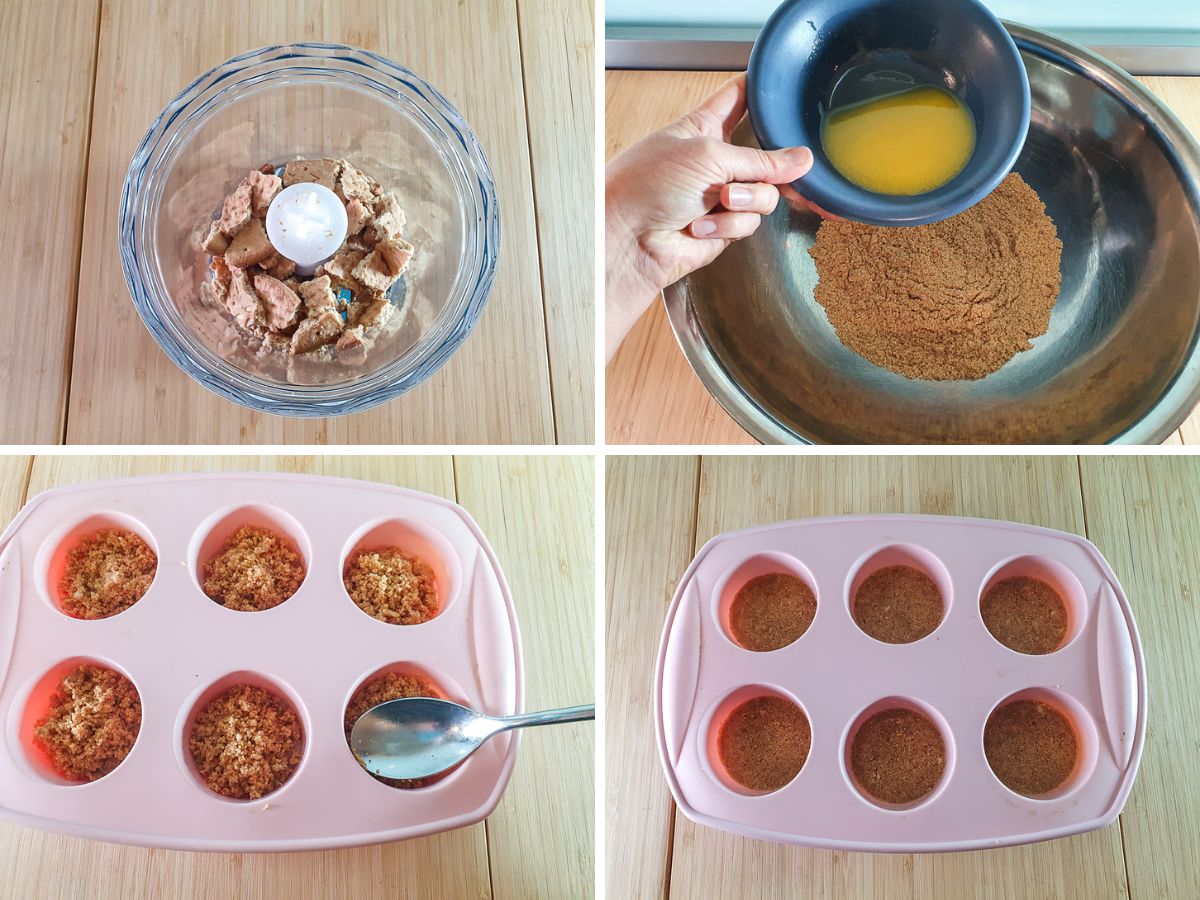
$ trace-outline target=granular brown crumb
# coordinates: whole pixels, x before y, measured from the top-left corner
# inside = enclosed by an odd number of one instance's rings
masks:
[[[419,676],[392,672],[373,678],[365,683],[355,692],[345,710],[344,720],[345,735],[348,747],[354,723],[367,711],[377,705],[396,699],[418,697],[438,697],[439,693],[430,681]],[[452,772],[453,769],[420,779],[391,779],[368,773],[377,780],[392,787],[409,789],[427,786],[440,781]]]
[[[119,672],[91,664],[83,664],[74,669],[63,678],[50,698],[50,709],[35,723],[33,740],[36,746],[48,755],[55,769],[65,778],[76,781],[94,781],[112,772],[130,753],[140,730],[142,713],[139,695],[132,682]]]
[[[1078,750],[1075,730],[1063,714],[1046,703],[1030,700],[1017,700],[1002,706],[993,712],[986,723],[984,735],[984,749],[989,765],[1001,782],[1015,792],[1028,796],[1039,796],[1054,790],[1064,783],[1075,768]]]
[[[268,529],[247,525],[238,528],[224,543],[220,551],[205,566],[202,588],[207,596],[229,609],[240,611],[261,611],[275,607],[294,595],[303,581],[305,572],[302,560],[285,538]]]
[[[816,600],[812,591],[804,581],[795,575],[782,573],[769,573],[750,579],[739,589],[730,606],[729,613],[730,630],[735,641],[746,649],[759,652],[776,650],[789,645],[805,633],[815,616]]]
[[[1052,586],[1040,580],[1024,576],[1003,579],[991,587],[981,600],[980,610],[985,626],[1000,643],[1018,652],[1034,655],[1052,653],[1060,647],[1065,637],[1067,628],[1067,613],[1062,598]]]
[[[365,612],[375,618],[388,624],[409,625],[419,624],[433,618],[438,612],[437,584],[433,569],[421,559],[404,554],[397,547],[373,550],[361,550],[353,554],[347,564],[344,576],[344,585],[351,599]]]
[[[892,644],[911,643],[933,632],[941,622],[944,614],[944,605],[938,586],[928,574],[911,566],[897,565],[880,569],[868,577],[856,591],[852,604],[852,614],[855,621],[866,634],[875,639]]]
[[[851,749],[851,769],[861,789],[874,798],[892,804],[914,803],[934,790],[941,779],[945,765],[945,750],[943,738],[937,726],[926,716],[908,708],[893,708],[875,714],[862,724],[853,738]]]
[[[272,692],[258,686],[238,685],[229,689],[208,703],[195,717],[187,744],[201,778],[216,793],[235,799],[257,799],[278,789],[291,777],[300,762],[304,743],[303,727],[297,714],[290,704]]]
[[[791,782],[805,764],[811,747],[811,728],[806,715],[797,705],[784,698],[776,696],[763,696],[746,701],[735,708],[720,728],[718,739],[718,753],[721,764],[731,779],[750,790],[768,792],[779,790]]]
[[[1032,348],[1031,339],[1045,333],[1060,289],[1061,240],[1038,195],[1014,172],[986,198],[964,212],[940,222],[913,227],[882,227],[847,221],[823,220],[810,253],[816,264],[819,280],[814,293],[843,344],[873,363],[914,379],[948,380],[980,378],[1000,368],[1018,352]]]
[[[84,537],[68,551],[65,567],[58,586],[60,604],[65,613],[78,619],[100,619],[109,617],[128,609],[146,593],[152,583],[157,567],[157,558],[154,552],[137,533],[124,529],[108,528]]]

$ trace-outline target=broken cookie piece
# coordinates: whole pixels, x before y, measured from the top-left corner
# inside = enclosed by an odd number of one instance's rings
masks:
[[[367,177],[344,160],[339,160],[341,170],[338,182],[339,194],[342,200],[349,206],[351,202],[356,200],[368,206],[375,200],[371,190],[371,182]]]
[[[207,234],[202,244],[202,249],[208,253],[214,255],[219,255],[224,254],[229,245],[229,241],[220,228],[220,221],[214,221],[211,225]]]
[[[252,187],[244,181],[226,199],[223,204],[221,217],[218,221],[218,228],[227,237],[231,238],[241,230],[250,220],[252,211]]]
[[[328,159],[305,160],[301,159],[291,161],[285,164],[282,182],[285,187],[300,183],[315,183],[320,184],[330,190],[334,190],[341,165],[336,160]]]
[[[301,322],[292,338],[291,351],[296,355],[307,353],[320,348],[331,342],[341,334],[344,324],[339,314],[332,310],[322,309],[313,316],[308,317]]]
[[[268,327],[274,331],[283,331],[297,322],[301,301],[297,294],[281,281],[266,274],[256,274],[253,279],[253,286],[259,297],[266,319]]]
[[[356,304],[357,309],[353,321],[355,325],[367,329],[379,328],[386,324],[394,309],[390,302],[384,296],[364,303]]]
[[[366,251],[354,249],[344,249],[339,252],[330,260],[325,263],[323,267],[326,273],[340,280],[345,281],[351,279],[353,269],[366,257]]]
[[[394,193],[389,191],[381,196],[376,202],[374,210],[375,214],[372,224],[376,232],[377,240],[401,238],[406,221],[406,217]]]
[[[343,362],[356,363],[364,361],[366,356],[363,330],[363,326],[355,326],[344,331],[337,341],[336,346],[340,358]]]
[[[280,178],[272,173],[265,174],[260,171],[254,171],[249,174],[244,182],[250,184],[251,192],[251,211],[253,216],[260,218],[265,217],[271,203],[282,187],[282,182]]]
[[[274,254],[274,251],[261,220],[253,217],[234,237],[224,255],[226,263],[232,267],[243,268],[258,264]]]
[[[402,273],[412,255],[412,247],[405,242],[394,242],[384,241],[373,251],[359,262],[351,272],[352,277],[369,290],[381,294],[385,293]]]
[[[332,289],[330,279],[327,274],[300,284],[299,292],[309,316],[324,309],[336,311],[337,307],[337,301]]]
[[[231,270],[232,274],[230,288],[225,299],[226,307],[230,314],[241,327],[252,333],[260,334],[266,330],[266,320],[258,297],[245,270],[236,268]]]
[[[380,241],[376,248],[376,252],[381,255],[390,274],[397,277],[402,274],[408,266],[414,253],[414,247],[406,241],[399,239]]]
[[[371,215],[370,209],[359,199],[354,199],[347,204],[347,221],[348,225],[347,230],[348,235],[356,235],[360,233],[369,219]]]

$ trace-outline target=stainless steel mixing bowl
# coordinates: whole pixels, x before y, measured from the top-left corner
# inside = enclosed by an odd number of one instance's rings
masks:
[[[938,382],[911,380],[875,366],[843,346],[813,296],[817,275],[809,253],[820,219],[782,203],[753,236],[732,246],[714,264],[687,277],[666,291],[667,312],[685,355],[707,388],[746,430],[763,442],[860,443],[1150,443],[1167,438],[1200,400],[1200,148],[1171,113],[1127,73],[1079,47],[1033,29],[1005,23],[1022,53],[1030,78],[1033,108],[1027,141],[1015,168],[1041,196],[1063,242],[1062,290],[1046,333],[994,374],[975,381]],[[734,140],[754,144],[748,125],[743,123]]]

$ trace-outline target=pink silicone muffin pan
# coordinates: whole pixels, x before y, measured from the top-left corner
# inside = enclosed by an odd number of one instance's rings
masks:
[[[490,714],[509,715],[521,710],[522,666],[517,624],[506,581],[484,536],[463,508],[438,497],[378,484],[298,475],[219,474],[152,477],[87,484],[49,491],[30,500],[0,540],[0,816],[19,823],[107,841],[189,850],[284,851],[364,845],[418,836],[475,823],[494,810],[510,778],[518,743],[513,733],[492,739],[456,770],[434,785],[401,790],[373,779],[354,759],[343,735],[343,710],[360,684],[387,671],[424,674],[449,698]],[[237,682],[268,687],[292,703],[304,724],[305,744],[300,765],[282,788],[257,800],[237,801],[212,792],[199,777],[186,746],[191,722],[203,704]],[[60,777],[31,739],[35,721],[47,710],[49,695],[67,669],[87,660],[117,670],[134,682],[142,704],[142,726],[131,752],[114,771],[92,783],[73,783]],[[75,620],[60,611],[56,586],[66,553],[83,536],[104,527],[129,528],[142,536],[158,555],[158,569],[148,592],[130,608],[107,619]],[[209,599],[199,587],[200,569],[229,534],[245,523],[268,527],[288,537],[305,561],[306,575],[298,591],[279,606],[259,612],[232,611]],[[428,561],[436,574],[439,613],[425,623],[409,626],[385,624],[357,608],[341,582],[344,563],[355,549],[395,545]]]
[[[753,837],[841,850],[927,852],[1004,846],[1076,834],[1109,824],[1118,817],[1136,776],[1145,733],[1146,691],[1143,656],[1129,604],[1113,572],[1094,546],[1079,536],[1030,526],[964,518],[888,515],[799,520],[720,535],[703,546],[683,577],[668,612],[654,677],[658,749],[674,799],[684,814],[698,823]],[[927,796],[904,807],[888,805],[860,790],[847,757],[857,727],[874,713],[893,707],[916,709],[935,723],[945,743],[942,781]],[[1078,738],[1075,768],[1058,790],[1029,798],[1007,788],[991,770],[984,752],[983,730],[991,712],[1009,700],[1036,699],[1064,714]],[[777,792],[761,793],[742,788],[723,767],[718,749],[719,730],[735,707],[756,696],[788,698],[805,712],[811,727],[811,752],[797,775]],[[897,564],[925,571],[939,587],[945,610],[939,627],[910,644],[886,644],[863,633],[850,615],[853,590],[875,571]],[[790,573],[804,580],[817,597],[816,615],[805,633],[783,649],[757,653],[738,646],[728,634],[728,605],[747,580],[766,573]],[[980,615],[980,596],[996,581],[1025,575],[1053,585],[1067,609],[1067,634],[1058,650],[1039,656],[1016,653],[991,636]]]

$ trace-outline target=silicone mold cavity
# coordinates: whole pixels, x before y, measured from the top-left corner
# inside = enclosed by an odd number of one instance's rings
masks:
[[[311,544],[302,526],[294,517],[280,509],[264,504],[245,504],[211,515],[200,527],[193,538],[190,565],[196,587],[205,598],[202,586],[205,568],[210,561],[219,554],[226,540],[242,526],[251,526],[269,530],[280,536],[301,558],[307,579],[312,557]],[[287,604],[291,598],[271,609],[277,609]],[[226,608],[208,598],[213,604]],[[303,589],[303,582],[297,592]]]
[[[227,674],[194,693],[184,704],[177,726],[176,755],[179,763],[198,789],[207,796],[227,803],[244,805],[268,803],[286,792],[302,773],[307,759],[312,732],[312,727],[306,707],[297,693],[280,680],[255,671],[243,670]],[[242,799],[229,797],[218,793],[209,788],[200,774],[188,745],[195,718],[207,705],[226,691],[240,685],[247,685],[267,690],[289,704],[299,717],[304,733],[300,763],[287,781],[274,791],[257,799]]]
[[[808,714],[798,699],[785,690],[765,685],[755,684],[743,686],[729,693],[717,703],[704,719],[706,723],[699,735],[703,743],[700,754],[705,764],[705,770],[715,783],[732,793],[746,797],[759,797],[779,793],[794,784],[804,773],[808,760],[789,784],[774,791],[758,791],[745,787],[730,776],[720,758],[719,747],[720,732],[734,710],[746,702],[762,697],[776,697],[786,700],[799,708],[807,718]],[[810,730],[813,724],[809,718]]]
[[[846,609],[852,614],[856,597],[864,582],[878,571],[894,566],[907,566],[918,570],[930,577],[937,586],[942,602],[942,618],[935,630],[917,641],[933,637],[944,622],[953,602],[953,585],[947,568],[937,556],[925,548],[911,544],[893,544],[873,549],[854,569],[847,583],[846,598]]]
[[[34,743],[34,732],[37,721],[50,709],[50,699],[61,681],[69,672],[82,665],[93,665],[118,672],[130,681],[141,698],[141,690],[129,673],[111,660],[90,656],[75,656],[58,662],[33,681],[22,692],[21,699],[13,708],[12,722],[10,726],[10,743],[19,746],[21,752],[18,758],[23,763],[28,774],[54,785],[70,787],[81,787],[108,779],[126,764],[137,748],[137,739],[126,757],[113,771],[93,782],[82,782],[64,778],[54,767],[48,755]]]
[[[113,511],[95,513],[66,527],[57,530],[45,539],[39,552],[35,566],[40,575],[39,582],[41,596],[54,609],[71,619],[62,609],[58,586],[64,572],[69,552],[84,538],[100,530],[114,528],[133,532],[139,535],[159,558],[159,552],[152,534],[139,520],[125,513]],[[146,594],[131,606],[115,616],[123,615],[138,607],[154,588],[153,582]],[[78,620],[98,623],[104,619]]]
[[[443,615],[454,602],[460,592],[462,583],[462,566],[453,548],[440,533],[423,524],[403,519],[388,519],[365,526],[351,538],[342,557],[341,570],[344,574],[352,555],[361,550],[396,548],[406,555],[417,557],[427,563],[433,570],[437,586],[438,611],[432,619],[418,624],[425,625]],[[354,609],[376,621],[358,607],[346,592],[345,597]]]
[[[762,575],[775,574],[793,575],[805,583],[813,593],[817,607],[817,615],[820,615],[820,598],[812,575],[806,566],[793,556],[781,553],[759,553],[746,559],[727,572],[718,582],[714,594],[714,614],[726,638],[736,646],[742,647],[733,636],[729,616],[731,606],[739,591],[751,580]],[[792,646],[809,633],[807,631],[787,646]]]
[[[956,754],[954,738],[944,718],[932,706],[909,697],[891,696],[875,701],[860,712],[845,731],[842,743],[842,775],[849,787],[866,802],[883,810],[894,812],[903,812],[927,806],[937,799],[953,776]],[[917,713],[932,722],[941,735],[945,752],[942,775],[937,784],[930,792],[915,801],[903,804],[891,803],[874,796],[860,784],[854,775],[851,763],[851,755],[854,741],[861,727],[877,714],[896,709],[908,710]]]
[[[1035,555],[1026,555],[1008,560],[998,565],[988,576],[978,595],[976,607],[977,612],[990,589],[996,584],[1005,580],[1018,577],[1028,577],[1048,584],[1056,591],[1063,602],[1067,615],[1067,627],[1063,640],[1055,652],[1060,651],[1071,644],[1081,632],[1087,617],[1087,598],[1078,577],[1068,568],[1055,560]]]

